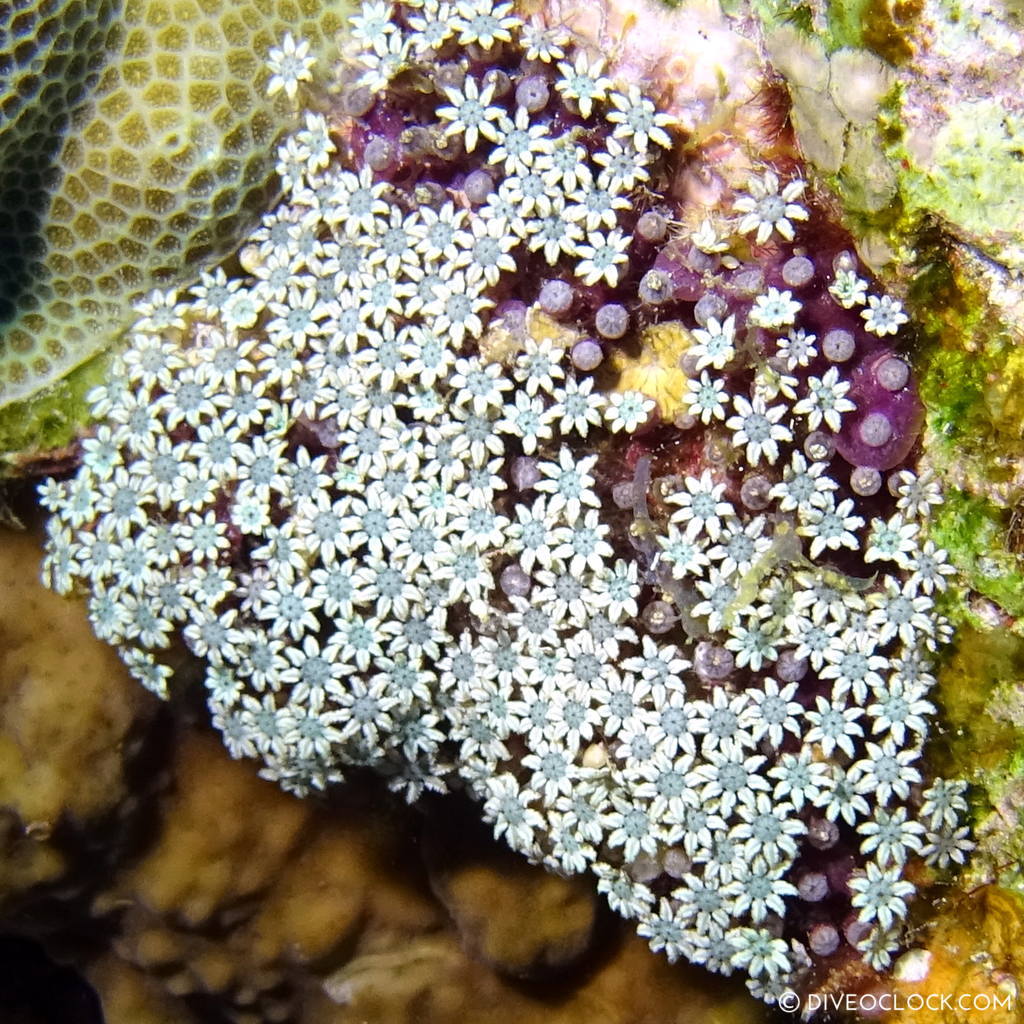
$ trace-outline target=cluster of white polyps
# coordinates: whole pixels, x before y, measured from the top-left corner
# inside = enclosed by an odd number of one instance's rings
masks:
[[[635,87],[615,89],[598,59],[520,23],[505,3],[365,5],[336,120],[314,113],[279,152],[286,195],[241,251],[242,277],[207,273],[189,298],[154,293],[110,379],[91,399],[104,425],[84,442],[79,471],[42,489],[51,517],[45,575],[55,590],[85,589],[94,626],[149,688],[166,696],[179,643],[205,663],[209,710],[233,755],[260,758],[264,775],[301,794],[341,780],[348,766],[377,767],[410,799],[459,777],[512,848],[561,872],[593,871],[610,903],[668,956],[749,975],[752,990],[772,1001],[811,963],[852,945],[881,967],[896,947],[913,886],[902,877],[908,857],[942,865],[964,858],[963,787],[925,779],[919,758],[927,729],[930,654],[947,635],[931,596],[946,585],[944,555],[919,535],[936,491],[903,467],[883,489],[880,465],[898,466],[909,450],[893,433],[906,405],[907,365],[870,340],[898,331],[906,317],[891,299],[870,298],[847,253],[830,281],[792,247],[803,185],[764,169],[746,196],[684,249],[660,250],[674,202],[651,191],[671,140],[664,119]],[[648,322],[673,317],[690,325],[684,414],[658,427],[652,396],[594,386],[604,352]],[[272,88],[299,89],[310,60],[292,39],[275,55]],[[729,240],[752,234],[774,262],[760,267],[729,257]],[[689,469],[666,471],[664,452],[688,453]],[[824,307],[849,325],[820,331]]]

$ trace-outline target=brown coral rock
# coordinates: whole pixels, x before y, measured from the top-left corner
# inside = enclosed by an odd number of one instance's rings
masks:
[[[120,912],[121,932],[115,943],[118,953],[142,971],[162,978],[165,992],[195,1004],[215,1000],[239,1020],[295,1016],[301,1003],[318,997],[323,973],[362,951],[401,948],[413,937],[442,928],[443,915],[407,871],[395,869],[409,849],[404,825],[354,787],[330,806],[297,799],[258,778],[251,764],[232,761],[215,737],[185,730],[175,753],[175,785],[165,804],[163,829],[148,853],[96,904],[97,913]]]
[[[577,965],[591,947],[597,920],[597,902],[590,879],[580,876],[562,878],[531,865],[491,839],[488,831],[475,820],[472,810],[450,800],[429,813],[425,835],[425,855],[432,888],[451,915],[468,951],[501,972],[516,978],[543,978]]]
[[[0,530],[0,821],[0,900],[40,883],[55,881],[68,867],[66,840],[127,809],[126,759],[134,743],[138,722],[152,713],[157,703],[131,679],[115,652],[92,634],[82,601],[62,598],[44,588],[39,580],[40,540],[35,534]]]
[[[227,758],[222,758],[216,741],[205,736],[185,735],[177,754],[176,785],[168,805],[164,830],[149,854],[134,868],[125,882],[136,899],[154,912],[172,912],[190,926],[197,926],[269,888],[293,850],[299,832],[308,822],[311,808],[251,779],[248,772],[239,772]]]
[[[938,919],[927,948],[910,951],[896,964],[894,975],[899,1011],[886,1016],[890,1024],[1019,1024],[1021,1017],[1020,991],[1024,982],[1024,898],[1010,890],[990,886],[952,900]]]
[[[107,955],[93,965],[90,971],[90,979],[95,988],[103,994],[103,1007],[106,1024],[191,1024],[196,1019],[181,1001],[167,994],[158,980],[151,977],[114,955]]]
[[[451,870],[437,887],[438,894],[451,913],[468,950],[501,971],[515,977],[531,977],[572,966],[585,954],[591,943],[595,922],[595,903],[588,880],[559,878],[511,856],[496,856],[483,863],[467,863]]]

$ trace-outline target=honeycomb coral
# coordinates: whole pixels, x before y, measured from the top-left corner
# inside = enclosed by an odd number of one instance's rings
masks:
[[[0,168],[0,408],[31,396],[109,344],[130,319],[131,303],[156,284],[180,283],[198,264],[225,255],[239,238],[249,214],[264,205],[271,183],[274,138],[293,106],[283,95],[266,99],[266,52],[289,31],[301,32],[315,52],[326,53],[342,23],[346,7],[307,0],[52,0],[3,5],[0,14]]]

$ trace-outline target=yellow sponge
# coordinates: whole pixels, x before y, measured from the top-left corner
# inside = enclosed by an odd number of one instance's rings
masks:
[[[274,142],[291,121],[297,101],[265,97],[267,52],[288,33],[307,39],[320,60],[314,71],[324,75],[351,3],[326,0],[19,0],[0,6],[0,164],[0,408],[33,395],[110,344],[132,320],[131,303],[152,288],[173,286],[196,278],[199,267],[227,254],[266,203],[273,182]]]

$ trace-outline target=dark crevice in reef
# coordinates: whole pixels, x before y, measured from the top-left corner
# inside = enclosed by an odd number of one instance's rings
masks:
[[[73,968],[55,962],[39,942],[17,935],[0,933],[0,1019],[6,1024],[104,1024],[104,1017],[99,998],[94,991]]]
[[[142,857],[160,833],[163,812],[157,793],[167,785],[170,760],[180,729],[170,709],[163,705],[129,731],[124,740],[124,777],[132,797],[110,813],[84,823],[64,814],[54,824],[46,839],[68,867],[57,879],[33,887],[0,904],[0,1024],[103,1024],[104,1018],[98,998],[78,972],[108,951],[121,926],[120,912],[97,913],[96,902],[118,872]],[[8,831],[11,842],[23,841],[28,828],[13,815],[0,816],[0,828]]]

